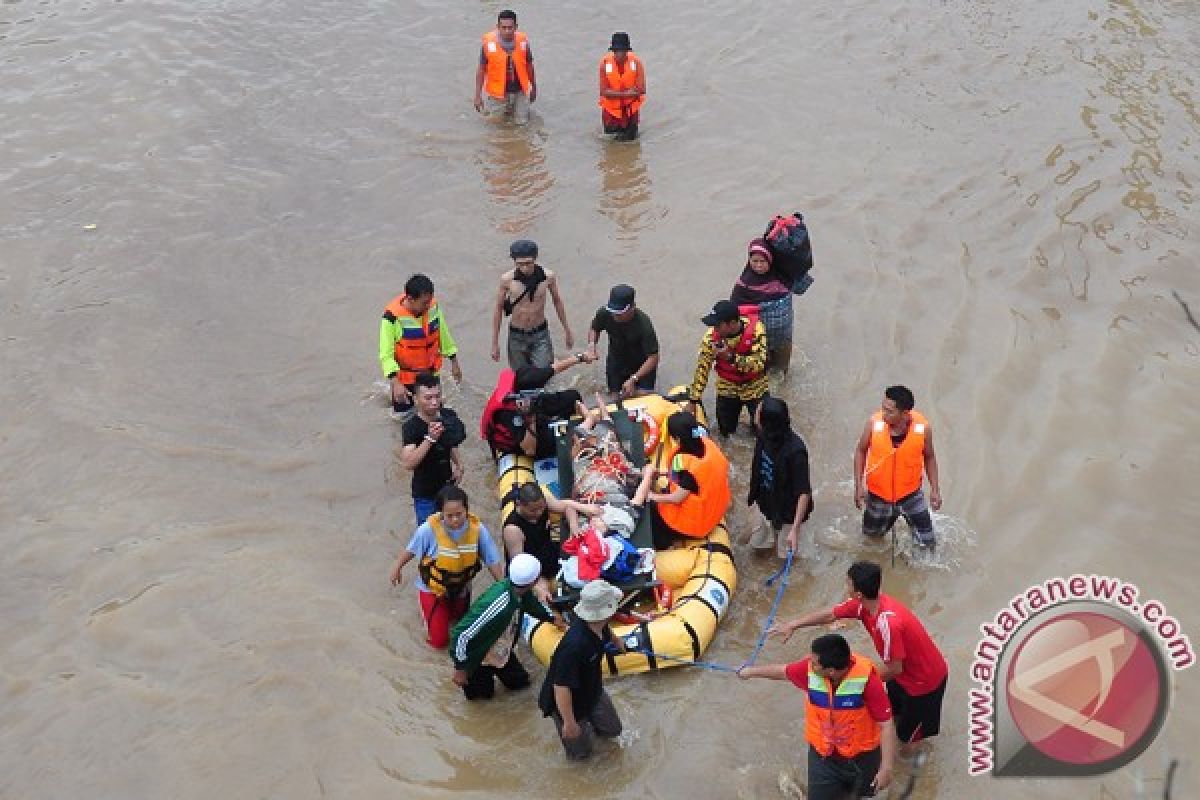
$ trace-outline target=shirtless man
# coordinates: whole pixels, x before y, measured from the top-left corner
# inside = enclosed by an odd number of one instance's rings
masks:
[[[537,264],[538,247],[535,242],[528,240],[517,240],[510,246],[510,254],[516,267],[501,276],[494,309],[493,320],[492,361],[500,361],[499,335],[503,317],[511,315],[507,345],[509,365],[515,370],[528,366],[549,367],[554,361],[552,344],[545,312],[547,293],[552,298],[556,312],[564,328],[566,346],[569,351],[574,345],[574,338],[559,290],[555,273]]]

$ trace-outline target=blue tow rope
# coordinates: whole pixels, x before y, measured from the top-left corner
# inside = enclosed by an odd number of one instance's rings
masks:
[[[773,624],[783,595],[787,585],[794,558],[794,551],[789,548],[784,566],[777,572],[766,580],[765,585],[769,587],[778,579],[782,578],[766,622],[750,658],[741,666],[750,666],[754,664],[764,645],[770,628]]]
[[[699,667],[705,669],[722,672],[736,673],[738,668],[714,662],[700,661],[676,657],[644,650],[637,650],[636,652],[651,658],[673,661],[682,665]]]
[[[766,622],[751,656],[738,668],[714,662],[692,660],[643,650],[634,651],[650,658],[660,659],[719,672],[738,673],[741,668],[754,664],[765,643],[769,629],[773,625],[782,597],[787,585],[794,558],[794,551],[789,550],[784,566],[766,580],[765,585],[769,587],[777,580],[782,578]]]

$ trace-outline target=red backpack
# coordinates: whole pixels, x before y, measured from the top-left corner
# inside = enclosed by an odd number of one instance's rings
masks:
[[[516,433],[510,426],[498,423],[495,417],[497,412],[502,410],[517,411],[515,402],[507,398],[514,392],[516,379],[514,370],[507,368],[500,372],[495,389],[485,405],[481,419],[480,429],[481,437],[488,442],[492,449],[494,457],[497,453],[512,453],[518,450],[518,438]]]

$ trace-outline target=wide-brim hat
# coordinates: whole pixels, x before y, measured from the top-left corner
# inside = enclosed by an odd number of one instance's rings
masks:
[[[589,582],[581,591],[579,601],[572,612],[580,619],[586,622],[599,622],[608,620],[616,613],[623,596],[622,591],[602,579],[597,579]]]

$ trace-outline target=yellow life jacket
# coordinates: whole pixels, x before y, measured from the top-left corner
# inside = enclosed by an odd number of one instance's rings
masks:
[[[438,547],[436,557],[423,556],[419,564],[419,574],[432,593],[440,597],[457,597],[465,592],[471,581],[481,568],[479,553],[479,541],[481,533],[481,522],[475,514],[468,514],[468,527],[461,539],[457,542],[448,534],[440,512],[432,515],[427,520],[435,535]]]

